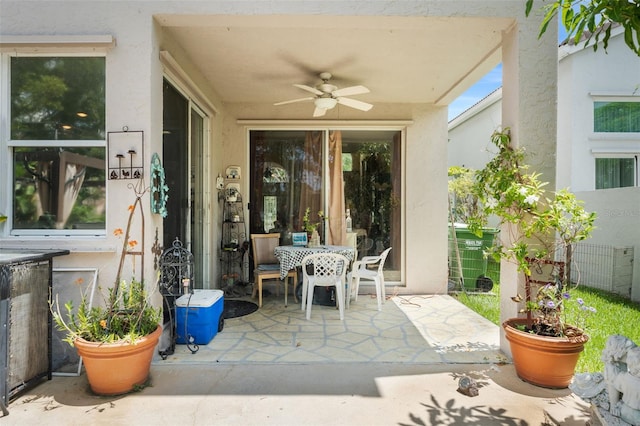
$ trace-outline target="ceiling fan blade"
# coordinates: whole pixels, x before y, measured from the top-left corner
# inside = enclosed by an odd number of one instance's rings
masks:
[[[314,100],[314,97],[307,97],[305,98],[301,98],[275,103],[274,102],[274,106],[282,105],[299,102]]]
[[[295,87],[299,88],[312,93],[319,96],[324,94],[325,93],[313,87],[305,85],[299,84],[294,84]]]
[[[370,90],[363,86],[359,85],[357,86],[353,86],[340,89],[333,91],[332,94],[335,97],[345,96],[349,96],[368,93],[370,92]]]
[[[323,108],[320,108],[316,107],[313,114],[313,117],[320,117],[325,115],[327,110]]]
[[[353,108],[364,111],[368,111],[374,106],[371,104],[367,103],[357,100],[349,98],[345,98],[341,97],[336,99],[339,104],[340,104]]]

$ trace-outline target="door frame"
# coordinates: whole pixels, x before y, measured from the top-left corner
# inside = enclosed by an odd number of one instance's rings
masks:
[[[213,213],[211,209],[212,203],[206,201],[211,196],[211,188],[212,172],[211,167],[207,167],[210,162],[211,117],[216,112],[206,107],[210,103],[206,102],[197,102],[202,98],[189,89],[191,85],[188,81],[188,76],[181,70],[175,73],[176,63],[169,69],[165,67],[162,78],[186,99],[188,115],[187,120],[187,169],[188,176],[186,176],[188,204],[186,216],[190,219],[186,223],[184,247],[193,252],[194,242],[192,238],[192,221],[201,219],[203,232],[201,236],[202,242],[194,244],[203,248],[203,253],[194,253],[194,259],[199,259],[194,266],[195,286],[199,288],[210,288],[215,283],[213,271],[213,237],[212,221]],[[202,137],[202,155],[201,170],[194,171],[196,177],[201,177],[200,181],[201,189],[200,193],[201,197],[199,204],[201,208],[198,219],[193,217],[194,213],[192,209],[194,202],[192,193],[194,189],[192,184],[193,150],[193,140],[192,117],[194,113],[200,116],[203,122]],[[163,241],[164,249],[167,249],[171,242]],[[168,196],[172,196],[170,187]]]
[[[382,131],[400,131],[400,142],[402,146],[400,158],[401,171],[400,182],[401,186],[406,191],[406,181],[407,126],[414,122],[405,120],[387,120],[347,123],[339,121],[324,121],[320,124],[314,120],[299,122],[284,120],[238,120],[237,124],[245,126],[245,150],[246,154],[244,168],[250,170],[250,135],[252,131],[297,130],[305,131],[310,130],[323,132],[323,147],[324,167],[328,165],[328,157],[325,152],[329,131],[334,130],[348,131],[359,130]],[[388,286],[406,286],[406,246],[407,242],[406,231],[406,196],[402,196],[400,203],[401,212],[400,219],[400,226],[401,250],[399,262],[399,279],[384,280]],[[329,177],[326,173],[323,179],[323,187],[329,187]],[[328,203],[328,194],[324,190],[323,197],[323,203]],[[245,190],[250,190],[250,179],[247,179]],[[249,222],[251,219],[249,212],[245,212]],[[251,230],[251,224],[247,222],[247,227]]]

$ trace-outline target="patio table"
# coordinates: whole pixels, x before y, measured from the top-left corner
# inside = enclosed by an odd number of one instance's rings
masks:
[[[318,253],[324,253],[328,252],[341,254],[347,258],[350,263],[354,260],[355,252],[355,248],[348,246],[324,245],[313,247],[287,245],[275,247],[274,252],[275,257],[280,261],[280,275],[281,279],[285,278],[289,270],[296,268],[302,265],[302,260],[308,255]]]

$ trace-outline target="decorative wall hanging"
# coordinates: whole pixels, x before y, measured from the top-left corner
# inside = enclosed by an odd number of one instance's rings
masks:
[[[226,178],[229,179],[239,180],[241,177],[241,170],[240,166],[228,166],[226,169]]]
[[[144,173],[143,160],[144,160],[143,149],[144,131],[131,131],[125,126],[121,132],[108,132],[107,136],[108,152],[108,169],[109,179],[137,179],[142,178]]]
[[[168,187],[165,182],[165,173],[159,157],[157,153],[154,153],[151,160],[151,209],[152,213],[160,214],[163,218],[167,217],[166,203],[168,198]]]

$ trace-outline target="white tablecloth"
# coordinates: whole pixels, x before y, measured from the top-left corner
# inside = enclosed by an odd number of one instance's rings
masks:
[[[301,266],[303,258],[310,254],[331,252],[340,254],[346,257],[350,262],[354,260],[355,251],[353,247],[346,246],[324,245],[313,247],[295,246],[289,245],[287,246],[277,246],[274,251],[274,255],[280,262],[280,273],[281,279],[285,278],[289,270]]]

